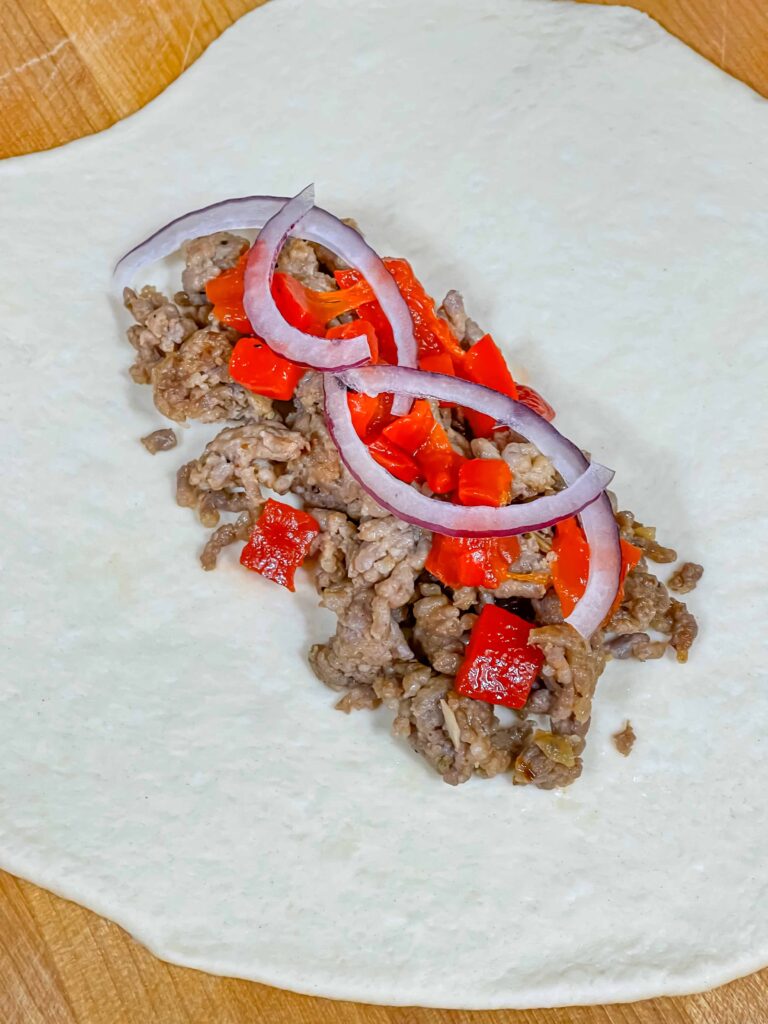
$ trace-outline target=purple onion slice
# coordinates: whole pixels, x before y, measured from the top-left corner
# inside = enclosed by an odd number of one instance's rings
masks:
[[[314,187],[310,186],[285,204],[264,226],[248,255],[245,269],[243,303],[246,314],[256,335],[265,339],[272,350],[285,358],[320,371],[332,371],[361,365],[371,360],[371,351],[365,334],[342,340],[332,341],[306,333],[290,325],[285,319],[275,303],[271,290],[272,280],[279,254],[288,235],[307,215],[314,205]]]

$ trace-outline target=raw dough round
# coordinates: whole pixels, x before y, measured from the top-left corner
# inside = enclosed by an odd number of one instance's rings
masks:
[[[115,919],[166,960],[318,994],[376,1002],[482,1008],[601,1002],[689,991],[724,981],[768,963],[766,588],[766,353],[768,346],[766,104],[635,12],[537,0],[276,1],[242,19],[150,107],[98,136],[0,166],[3,315],[2,432],[3,500],[0,678],[0,865]],[[707,573],[693,600],[703,634],[688,663],[611,664],[601,682],[583,779],[562,794],[514,788],[503,778],[449,789],[389,734],[386,715],[339,715],[306,666],[306,650],[332,626],[306,581],[295,597],[228,564],[209,575],[196,565],[203,529],[172,500],[172,475],[216,427],[183,431],[181,450],[149,459],[137,439],[161,425],[147,395],[128,381],[129,352],[109,289],[110,268],[118,254],[176,214],[229,195],[295,192],[312,179],[322,206],[358,219],[379,251],[409,257],[434,295],[459,287],[472,315],[504,343],[514,366],[554,402],[562,429],[616,471],[619,499]],[[609,740],[627,717],[639,735],[626,761]]]

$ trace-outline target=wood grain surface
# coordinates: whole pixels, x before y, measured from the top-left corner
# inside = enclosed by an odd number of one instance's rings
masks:
[[[209,976],[160,962],[111,922],[0,871],[0,1024],[288,1024],[659,1024],[764,1024],[768,1019],[768,970],[703,995],[600,1007],[489,1013],[380,1008],[303,997],[252,983]],[[194,61],[212,39],[260,0],[31,0],[0,0],[0,156],[16,155],[50,147],[103,128],[144,105]],[[631,5],[646,11],[700,52],[768,97],[768,0],[636,0]]]

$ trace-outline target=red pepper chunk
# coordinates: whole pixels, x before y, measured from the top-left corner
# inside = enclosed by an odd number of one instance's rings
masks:
[[[300,380],[306,369],[274,353],[265,342],[256,337],[245,337],[238,340],[230,358],[229,367],[230,376],[247,389],[273,399],[286,400],[291,399]]]
[[[324,335],[327,321],[322,314],[318,315],[307,295],[307,289],[297,280],[288,274],[277,272],[273,274],[271,290],[274,301],[285,320],[293,327],[307,334],[318,336]]]
[[[422,399],[414,402],[411,412],[394,420],[383,429],[382,437],[413,458],[420,472],[433,493],[444,494],[455,489],[459,468],[464,459],[453,450],[444,428],[434,417],[428,401]]]
[[[561,604],[563,617],[570,615],[585,591],[589,572],[589,548],[582,530],[575,517],[571,517],[556,524],[552,550],[554,556],[551,567],[553,585]],[[622,555],[622,562],[618,592],[608,617],[611,616],[623,599],[623,585],[628,573],[639,562],[643,551],[623,539],[620,542]]]
[[[206,282],[205,290],[208,301],[214,305],[221,303],[226,305],[242,302],[245,267],[250,249],[246,250],[240,257],[234,266],[223,271]]]
[[[464,659],[455,678],[454,689],[461,695],[482,701],[518,709],[525,705],[534,682],[543,665],[544,657],[540,649],[527,643],[533,625],[496,605],[484,606],[471,632]]]
[[[435,533],[425,565],[426,570],[446,585],[454,589],[462,587],[482,587],[494,590],[509,577],[511,568],[520,556],[519,540],[515,536],[495,538],[486,537],[474,538],[450,537]]]
[[[458,359],[463,358],[464,353],[448,323],[437,315],[434,300],[429,296],[421,283],[416,277],[410,264],[404,259],[384,259],[384,264],[389,272],[394,278],[410,310],[413,322],[415,335],[421,355],[447,353]]]
[[[312,543],[319,532],[319,525],[311,515],[279,501],[268,499],[248,541],[241,552],[240,561],[242,565],[293,591],[295,571],[305,559]]]
[[[410,413],[398,417],[385,427],[382,433],[389,441],[410,455],[415,455],[420,447],[425,443],[435,423],[429,402],[423,399],[417,399],[413,404]]]
[[[336,314],[325,310],[322,305],[313,301],[313,296],[323,294],[312,292],[302,286],[300,282],[288,274],[277,272],[273,276],[271,291],[276,304],[282,315],[290,325],[306,333],[318,336],[324,335],[326,323]],[[222,323],[243,333],[252,333],[252,327],[246,315],[243,302],[245,268],[250,249],[240,257],[235,266],[224,271],[205,285],[206,296],[213,305],[213,316]]]
[[[519,397],[516,385],[502,353],[490,335],[486,334],[480,339],[465,353],[461,362],[457,364],[457,372],[460,377],[485,386],[515,399]],[[476,437],[488,437],[494,432],[495,424],[493,418],[473,410],[465,409],[464,413]]]
[[[406,483],[410,484],[419,478],[420,474],[418,466],[414,459],[390,442],[384,436],[380,436],[368,445],[369,452],[376,462],[398,479]]]
[[[518,400],[550,422],[554,420],[556,414],[552,406],[534,389],[526,385],[517,384]]]
[[[512,473],[508,464],[503,459],[486,459],[476,458],[464,461],[459,469],[457,494],[459,503],[465,505],[484,505],[498,507],[509,504],[511,500]]]
[[[378,301],[374,299],[372,290],[359,271],[352,269],[335,271],[334,276],[341,291],[326,293],[339,301],[339,296],[343,296],[347,310],[354,309],[360,318],[370,323],[374,328],[379,344],[381,360],[392,365],[398,363],[397,351],[391,326]],[[337,311],[332,315],[340,315]]]
[[[456,376],[454,361],[448,353],[440,353],[428,354],[420,356],[418,360],[420,369],[429,372],[438,373],[450,376]]]
[[[447,322],[437,316],[434,300],[430,297],[406,260],[386,258],[382,262],[393,277],[410,310],[420,355],[447,353],[457,359],[463,359],[464,353]],[[384,358],[389,362],[397,363],[397,356],[391,330],[378,302],[373,297],[373,292],[369,291],[370,300],[355,307],[360,317],[369,320],[376,328]],[[355,269],[335,272],[336,279],[343,290],[361,283],[361,275]]]
[[[379,409],[379,396],[370,396],[365,394],[350,391],[347,398],[353,426],[357,434],[361,439],[365,440],[370,428],[376,417]]]

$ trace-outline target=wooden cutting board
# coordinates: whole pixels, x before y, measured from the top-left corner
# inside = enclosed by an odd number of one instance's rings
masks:
[[[252,983],[210,976],[161,963],[112,923],[0,871],[0,1024],[255,1024],[501,1024],[764,1024],[768,1019],[768,970],[701,996],[589,1008],[489,1013],[380,1008],[303,997]],[[260,0],[29,0],[0,0],[0,157],[44,149],[103,128],[139,108],[177,77],[219,33]],[[711,60],[768,96],[768,0],[635,0],[631,5],[646,11]]]

